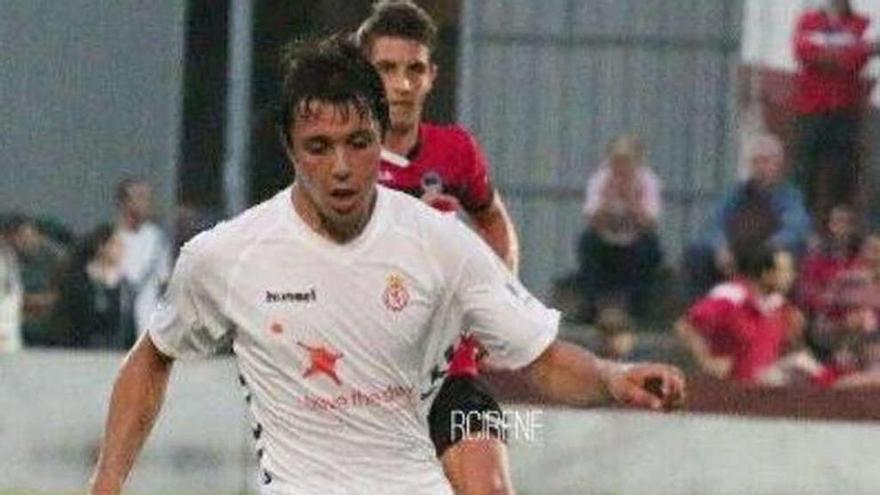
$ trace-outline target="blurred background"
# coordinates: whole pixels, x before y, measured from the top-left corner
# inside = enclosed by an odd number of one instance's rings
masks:
[[[434,58],[440,72],[427,104],[426,121],[462,124],[476,136],[491,164],[492,179],[509,209],[521,241],[521,279],[537,296],[565,311],[564,335],[610,357],[660,359],[682,365],[694,375],[694,413],[658,419],[632,413],[549,410],[541,445],[513,445],[514,472],[524,494],[723,493],[879,493],[880,476],[869,467],[880,443],[871,423],[880,417],[878,331],[880,272],[880,93],[873,85],[880,72],[880,3],[872,0],[544,0],[418,0],[440,27]],[[293,180],[272,120],[279,86],[278,50],[289,41],[356,28],[371,11],[371,0],[171,0],[145,3],[128,0],[0,0],[0,213],[3,229],[0,262],[0,393],[0,493],[10,490],[75,492],[82,486],[93,461],[114,368],[143,325],[140,320],[161,291],[179,246],[198,232],[275,194]],[[253,456],[231,363],[224,359],[188,366],[180,375],[133,484],[137,493],[228,493],[253,491]],[[693,312],[714,285],[739,274],[724,260],[737,244],[766,243],[792,257],[793,281],[770,291],[784,298],[793,315],[768,373],[746,377],[714,376],[680,329],[682,321],[708,340]],[[621,153],[654,173],[662,204],[647,234],[659,254],[650,267],[621,282],[601,247],[608,243],[588,206],[590,179]],[[795,190],[790,209],[770,193],[744,220],[724,208],[748,203],[761,161],[779,161],[779,177],[767,180]],[[821,23],[846,3],[842,18],[863,20]],[[802,170],[824,166],[833,172],[813,177]],[[832,297],[853,287],[855,302]],[[763,209],[778,218],[763,226]],[[838,69],[814,69],[818,62]]]

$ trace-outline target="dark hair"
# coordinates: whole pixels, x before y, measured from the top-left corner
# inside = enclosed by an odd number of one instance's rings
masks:
[[[339,36],[333,36],[322,40],[292,45],[286,48],[283,58],[284,75],[277,118],[277,125],[287,147],[290,129],[299,113],[308,113],[310,105],[315,102],[334,104],[344,115],[352,104],[361,117],[371,116],[379,123],[382,136],[390,125],[388,106],[383,84],[379,75],[355,45]]]
[[[737,272],[741,275],[751,279],[758,279],[766,272],[775,268],[775,256],[778,252],[767,245],[761,244],[759,245],[744,245],[736,247],[733,251]]]
[[[370,49],[374,40],[379,37],[384,36],[402,38],[412,40],[424,45],[433,53],[437,36],[437,27],[434,21],[428,13],[416,4],[408,0],[382,0],[374,4],[372,14],[361,24],[356,33],[356,39],[359,46],[366,51]]]

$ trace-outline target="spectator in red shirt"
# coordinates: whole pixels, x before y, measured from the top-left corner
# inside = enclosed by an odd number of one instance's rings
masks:
[[[830,211],[825,231],[817,243],[811,247],[807,255],[802,262],[796,293],[796,302],[808,317],[813,317],[823,312],[826,305],[825,298],[830,283],[842,272],[853,268],[857,264],[862,238],[855,212],[848,205],[837,205]]]
[[[831,205],[831,199],[853,201],[858,199],[859,158],[857,152],[861,102],[866,95],[867,84],[860,76],[870,57],[880,53],[880,44],[868,42],[864,37],[870,20],[854,11],[849,0],[828,0],[823,8],[806,11],[799,19],[794,40],[794,52],[800,65],[793,104],[797,117],[796,165],[798,182],[805,192],[808,204],[817,220],[822,221]]]
[[[763,376],[779,359],[785,344],[792,337],[789,333],[792,316],[784,295],[792,280],[791,255],[784,251],[774,251],[764,246],[739,249],[735,252],[736,275],[729,281],[719,284],[694,304],[677,324],[678,333],[703,372],[716,377],[750,383],[759,383]]]
[[[854,356],[858,355],[863,342],[876,340],[874,336],[880,336],[880,235],[875,234],[867,237],[863,245],[859,259],[853,268],[843,271],[830,281],[824,294],[822,311],[818,313],[811,326],[810,339],[819,356],[840,371],[855,371],[861,367],[853,365]]]

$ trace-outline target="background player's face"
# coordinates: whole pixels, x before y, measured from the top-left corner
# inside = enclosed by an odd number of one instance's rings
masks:
[[[754,154],[751,158],[751,167],[752,177],[760,183],[764,185],[772,185],[776,184],[782,180],[784,172],[784,163],[783,158],[779,153],[769,152],[761,152]]]
[[[299,194],[305,202],[321,219],[323,226],[336,232],[345,232],[363,225],[369,215],[374,194],[380,157],[379,125],[371,115],[362,115],[353,104],[342,108],[338,106],[321,102],[315,102],[300,110],[289,133],[290,143],[296,176],[295,194]]]
[[[153,213],[152,188],[149,184],[143,183],[137,183],[130,185],[127,192],[128,196],[126,200],[125,207],[128,213],[134,217],[141,220],[146,220],[152,217]]]
[[[425,99],[432,88],[436,73],[436,67],[431,61],[428,47],[414,40],[396,37],[380,36],[373,41],[370,52],[370,61],[376,68],[382,78],[389,103],[392,130],[404,132],[416,126],[421,120]]]
[[[856,232],[856,221],[853,212],[845,208],[836,207],[831,210],[828,222],[828,231],[831,237],[838,241],[848,241]]]

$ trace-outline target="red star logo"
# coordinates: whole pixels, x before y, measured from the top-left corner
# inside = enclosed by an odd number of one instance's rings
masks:
[[[298,345],[308,351],[310,357],[311,363],[308,369],[304,372],[303,377],[308,377],[316,373],[322,373],[330,377],[338,386],[342,385],[341,381],[336,374],[335,367],[337,361],[344,356],[340,353],[333,353],[324,346],[316,347],[312,347],[298,341]]]

